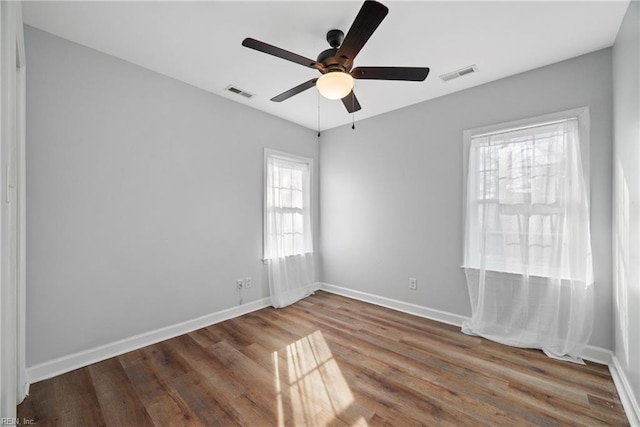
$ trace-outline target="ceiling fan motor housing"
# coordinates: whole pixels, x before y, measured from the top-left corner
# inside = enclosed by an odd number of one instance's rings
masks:
[[[336,71],[347,72],[351,70],[351,65],[344,67],[336,57],[336,53],[344,38],[344,34],[341,30],[333,29],[329,31],[328,30],[326,38],[332,48],[322,51],[317,58],[317,62],[322,63],[325,69],[325,72],[329,72]]]

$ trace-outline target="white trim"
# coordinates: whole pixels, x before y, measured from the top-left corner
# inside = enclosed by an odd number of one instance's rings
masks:
[[[463,208],[466,209],[466,194],[469,150],[470,151],[472,138],[481,135],[514,131],[520,129],[538,126],[571,119],[577,119],[580,139],[580,149],[583,173],[589,201],[590,199],[590,111],[589,107],[580,107],[578,108],[546,114],[544,115],[470,129],[463,131]]]
[[[0,137],[2,148],[0,155],[0,169],[5,172],[0,178],[0,188],[4,193],[1,216],[2,221],[0,257],[1,261],[0,282],[0,414],[3,418],[15,418],[16,404],[22,401],[28,389],[24,364],[24,289],[18,280],[20,256],[18,244],[20,237],[18,218],[19,207],[15,197],[20,175],[16,176],[18,163],[16,157],[24,138],[24,72],[25,58],[21,6],[19,1],[7,2],[3,0],[0,4],[0,96]]]
[[[27,377],[30,383],[34,383],[43,380],[98,362],[181,335],[227,320],[253,312],[270,306],[270,298],[265,298],[256,301],[210,314],[194,319],[141,334],[111,343],[52,360],[27,368]]]
[[[16,57],[16,64],[17,68],[23,68],[26,63],[26,59],[24,39],[23,20],[21,4],[19,0],[16,9],[16,50],[17,48]]]
[[[17,241],[16,256],[16,273],[17,323],[17,358],[18,368],[17,373],[18,399],[20,403],[29,393],[29,385],[26,372],[26,69],[24,55],[24,44],[18,50],[18,58],[23,57],[16,72],[18,112],[16,112],[18,125],[16,147],[16,176],[15,199],[17,204],[16,209],[16,237]],[[23,43],[23,37],[19,37],[18,47]],[[22,24],[17,34],[23,34]]]
[[[371,294],[342,287],[326,283],[319,282],[319,285],[321,290],[358,300],[388,308],[398,311],[456,326],[461,326],[463,321],[468,320],[467,317],[447,312],[418,305]]]
[[[509,132],[534,126],[548,124],[553,122],[557,122],[573,118],[588,118],[589,107],[581,107],[573,109],[566,110],[518,120],[475,128],[469,130],[470,136],[474,137],[480,135],[490,134],[504,132]],[[587,116],[583,116],[586,112]]]
[[[640,427],[640,404],[634,396],[633,390],[623,368],[622,367],[617,357],[612,353],[612,362],[609,366],[611,374],[623,407],[631,426]]]
[[[612,362],[613,354],[611,350],[600,347],[593,346],[588,344],[581,354],[581,358],[585,360],[600,364],[605,365],[610,367]]]
[[[272,157],[286,161],[308,164],[311,168],[313,164],[313,159],[308,157],[303,156],[265,147],[264,150],[264,158],[266,162],[267,157]]]
[[[462,169],[463,173],[462,186],[462,230],[467,230],[467,190],[469,182],[468,172],[469,168],[469,158],[473,137],[509,132],[568,120],[577,119],[578,126],[580,158],[587,197],[587,204],[591,213],[590,160],[590,110],[588,106],[528,118],[464,130],[463,135],[463,150]],[[465,267],[466,250],[465,233],[462,232],[462,266]]]
[[[485,133],[473,133],[473,138],[478,138],[487,137],[522,131],[524,130],[537,128],[551,125],[563,123],[568,121],[577,120],[577,117],[570,117],[566,118],[563,118],[540,122],[532,123],[528,125],[509,128],[501,129],[497,131],[492,131]],[[508,144],[513,144],[511,143],[505,143]]]
[[[295,163],[306,164],[309,169],[309,207],[311,240],[312,252],[315,244],[314,233],[314,217],[313,213],[314,207],[314,202],[317,198],[314,169],[314,162],[312,158],[302,156],[286,152],[265,147],[263,155],[263,181],[262,185],[263,193],[263,230],[262,259],[263,264],[268,264],[268,260],[266,256],[267,228],[266,222],[267,220],[267,193],[266,189],[267,183],[267,163],[269,158],[275,158]]]
[[[346,288],[326,283],[318,282],[319,289],[332,293],[399,311],[417,316],[460,327],[464,321],[470,320],[469,317],[418,305]],[[611,366],[612,354],[610,350],[599,347],[588,345],[580,356],[584,359],[596,363]]]

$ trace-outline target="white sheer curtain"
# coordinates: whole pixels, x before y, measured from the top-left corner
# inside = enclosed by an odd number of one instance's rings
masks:
[[[311,219],[311,174],[312,164],[310,159],[288,157],[274,153],[266,153],[265,222],[265,255],[268,265],[268,278],[272,305],[277,308],[289,305],[313,293],[315,280],[315,274]]]
[[[578,124],[576,118],[554,123],[472,138],[469,156],[465,237],[465,268],[472,308],[472,319],[463,324],[463,332],[482,336],[501,343],[517,347],[540,348],[549,356],[581,363],[580,355],[587,344],[593,326],[593,281],[588,199],[581,160]]]

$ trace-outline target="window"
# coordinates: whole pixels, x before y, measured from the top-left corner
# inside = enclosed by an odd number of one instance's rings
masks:
[[[311,178],[312,160],[270,150],[265,150],[265,196],[264,253],[266,259],[299,255],[312,252],[311,220]]]
[[[567,260],[570,235],[567,231],[573,222],[567,212],[572,212],[571,206],[581,203],[586,197],[584,186],[577,183],[574,176],[583,176],[580,137],[588,113],[586,108],[549,117],[532,120],[518,126],[504,125],[493,128],[467,132],[465,137],[468,148],[468,167],[466,219],[465,267],[501,272],[544,277],[570,277],[570,264]]]

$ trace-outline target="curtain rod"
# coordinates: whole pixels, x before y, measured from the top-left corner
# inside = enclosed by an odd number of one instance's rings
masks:
[[[489,132],[481,134],[476,135],[472,135],[471,139],[479,138],[483,137],[500,135],[513,132],[545,126],[562,123],[575,120],[577,121],[579,119],[576,117],[571,117],[573,118],[562,119],[531,125],[512,128],[507,129],[496,132]]]

